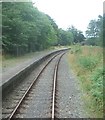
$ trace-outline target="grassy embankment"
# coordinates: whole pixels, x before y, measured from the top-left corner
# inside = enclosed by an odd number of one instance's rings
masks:
[[[82,46],[76,45],[71,47],[71,50],[68,55],[69,61],[72,68],[74,72],[79,79],[80,84],[81,86],[81,90],[83,90],[84,94],[83,98],[82,98],[85,102],[85,110],[89,113],[90,117],[94,118],[103,117],[103,74],[105,77],[105,67],[103,70],[103,49],[99,47],[86,46]]]

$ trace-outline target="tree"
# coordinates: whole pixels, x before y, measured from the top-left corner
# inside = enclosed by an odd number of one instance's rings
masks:
[[[75,43],[79,43],[83,41],[84,41],[85,38],[82,32],[83,31],[78,30],[73,26],[72,26],[68,28],[68,32],[69,30],[73,35],[73,42]]]
[[[34,51],[38,50],[42,50],[45,49],[54,44],[57,43],[57,26],[52,19],[45,14],[41,12],[35,7],[33,6],[32,2],[3,2],[2,7],[2,15],[3,21],[2,30],[3,35],[2,44],[4,52],[16,55],[20,55],[25,53]]]
[[[58,44],[63,45],[71,45],[73,42],[73,36],[71,32],[70,31],[66,31],[61,29],[59,29],[59,37]]]
[[[94,44],[94,45],[101,45],[102,46],[103,43],[103,17],[101,15],[99,15],[97,20],[92,20],[89,23],[87,30],[86,31],[87,38],[89,40],[88,43],[90,43],[90,44],[92,43],[92,44]],[[94,40],[91,42],[91,40]],[[89,41],[90,41],[90,42]]]
[[[97,23],[96,20],[91,20],[88,26],[88,30],[86,32],[87,36],[90,37],[95,37],[93,38],[97,37],[98,33]]]
[[[8,52],[13,53],[18,55],[19,53],[19,49],[24,47],[26,46],[27,36],[25,35],[26,29],[25,30],[25,25],[22,20],[20,14],[20,10],[18,10],[19,4],[11,3],[3,3],[2,7],[4,8],[2,9],[3,17],[2,15],[3,20],[2,25],[3,43],[3,49]]]

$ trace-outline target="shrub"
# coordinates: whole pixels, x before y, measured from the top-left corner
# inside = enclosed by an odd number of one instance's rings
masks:
[[[105,98],[103,95],[103,89],[105,89],[105,86],[103,84],[103,80],[105,77],[105,66],[103,69],[103,49],[99,47],[94,46],[81,46],[83,47],[78,46],[74,46],[73,53],[75,54],[70,54],[71,58],[70,59],[72,67],[74,71],[77,75],[80,81],[82,89],[83,90],[85,94],[84,96],[86,103],[86,110],[89,112],[90,116],[98,117],[102,117],[103,115],[103,96]],[[75,52],[77,49],[81,51],[82,52]]]
[[[90,78],[92,82],[91,89],[91,91],[90,91],[92,95],[96,101],[99,105],[99,109],[103,107],[102,104],[103,106],[103,76],[105,76],[105,67],[103,70],[103,67],[99,67],[101,68],[97,68],[93,73]]]
[[[84,56],[86,57],[82,56],[81,56],[78,61],[80,66],[88,70],[92,71],[92,68],[93,70],[96,66],[98,62],[98,61],[95,57],[91,56]]]
[[[71,52],[77,54],[81,54],[82,50],[80,45],[78,44],[74,46],[73,46],[71,50]]]

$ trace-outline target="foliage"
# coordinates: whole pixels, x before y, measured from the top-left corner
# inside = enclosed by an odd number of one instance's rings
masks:
[[[97,118],[98,117],[102,117],[103,113],[103,80],[105,76],[105,67],[103,67],[103,52],[101,47],[95,46],[82,46],[82,47],[78,45],[79,46],[75,45],[77,46],[72,46],[72,49],[71,49],[73,52],[69,54],[69,58],[70,64],[72,68],[76,74],[80,81],[82,89],[84,92],[84,96],[83,96],[86,102],[86,110],[88,110],[89,114],[89,115],[93,117],[93,116]],[[77,50],[79,50],[78,52],[74,52]]]
[[[73,36],[71,32],[69,31],[65,31],[61,29],[59,29],[59,33],[58,36],[59,34],[58,38],[59,36],[58,44],[63,45],[71,45],[73,42]]]
[[[92,83],[90,91],[95,100],[98,105],[99,103],[99,110],[101,110],[103,105],[103,75],[105,78],[105,68],[101,67],[100,67],[96,69],[90,77],[92,82]]]
[[[82,32],[83,31],[78,30],[73,26],[72,26],[68,28],[68,32],[69,30],[73,35],[73,42],[75,43],[79,43],[85,40],[85,38]]]
[[[37,10],[38,9],[32,6],[34,5],[30,2],[4,2],[2,5],[2,16],[3,20],[2,25],[2,34],[3,32],[2,42],[3,50],[4,52],[16,55],[22,54],[33,51],[46,49],[47,48],[53,44],[57,42],[57,37],[55,29],[48,17],[43,13]]]
[[[22,55],[29,52],[39,51],[45,49],[49,48],[50,46],[57,45],[70,45],[80,43],[84,41],[85,39],[84,35],[83,35],[82,31],[78,30],[73,26],[69,27],[67,30],[59,29],[57,25],[53,19],[48,15],[45,14],[41,12],[35,7],[33,6],[32,2],[3,2],[2,5],[2,43],[3,53],[6,53],[14,55]],[[105,29],[102,29],[102,20],[104,20],[105,21],[104,17],[100,16],[99,15],[98,20],[92,20],[90,21],[88,29],[86,33],[87,33],[88,39],[86,42],[87,44],[96,45],[102,45],[102,39],[104,38],[104,34],[102,34],[102,31],[105,31]]]
[[[89,38],[84,42],[88,45],[97,46],[99,46],[100,43],[98,38]]]
[[[101,45],[102,47],[103,43],[103,31],[105,28],[103,26],[104,21],[105,22],[103,17],[100,15],[99,15],[97,20],[91,20],[89,23],[87,30],[86,29],[87,41],[86,42],[91,45]]]
[[[81,56],[78,61],[81,67],[83,67],[83,69],[86,69],[91,71],[96,67],[98,63],[98,59],[97,59],[93,56],[85,56],[87,57]]]
[[[80,54],[82,52],[81,49],[80,44],[76,44],[75,46],[74,44],[72,51],[71,49],[71,53],[79,54],[78,53]]]
[[[73,26],[72,26],[69,28],[65,31],[66,30],[59,29],[59,34],[58,32],[59,37],[58,44],[65,45],[71,45],[77,43],[75,44],[80,43],[85,40],[85,38],[82,32],[83,31],[78,30]]]
[[[73,27],[73,26],[67,30],[63,30],[58,28],[57,24],[55,22],[50,16],[45,14],[41,12],[35,7],[33,6],[32,2],[3,2],[2,5],[2,28],[2,43],[3,53],[6,53],[14,55],[22,55],[29,52],[32,52],[41,50],[46,49],[51,46],[54,45],[70,45],[74,43],[78,43],[84,40],[85,38],[82,32]]]

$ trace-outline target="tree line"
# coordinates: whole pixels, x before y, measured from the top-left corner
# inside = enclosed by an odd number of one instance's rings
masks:
[[[2,5],[2,41],[4,53],[5,52],[12,54],[18,54],[16,55],[22,54],[33,51],[40,50],[47,48],[50,44],[52,44],[56,43],[57,40],[55,28],[51,24],[51,22],[45,14],[41,12],[39,12],[37,8],[33,7],[33,4],[31,3],[25,2],[27,3],[8,2],[4,2]]]
[[[32,2],[3,2],[2,5],[2,47],[3,53],[8,53],[14,55],[22,55],[26,53],[38,51],[43,50],[55,45],[69,45],[84,42],[89,45],[98,45],[102,46],[104,42],[103,43],[105,28],[105,13],[103,16],[99,15],[97,20],[91,20],[86,31],[86,38],[84,37],[83,32],[77,29],[73,26],[71,26],[66,30],[59,28],[58,27],[54,20],[48,15],[44,13],[39,11],[33,4]]]
[[[2,47],[3,53],[8,53],[14,55],[21,55],[26,53],[31,52],[37,51],[49,48],[50,46],[57,45],[69,45],[83,41],[84,41],[85,38],[82,32],[83,31],[78,30],[73,26],[72,26],[66,30],[60,29],[52,18],[44,13],[39,11],[35,6],[33,6],[32,2],[3,2],[2,5]]]
[[[105,34],[105,14],[102,15],[104,16],[99,15],[98,18],[90,21],[88,27],[86,31],[87,38],[86,43],[90,45],[92,45],[105,46],[104,41],[105,36],[104,38]]]

